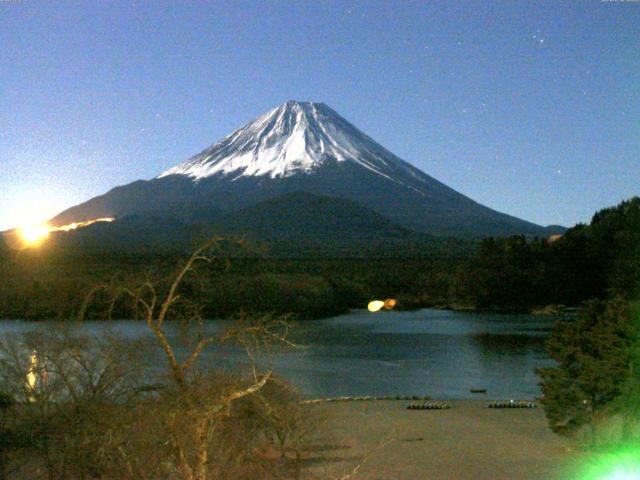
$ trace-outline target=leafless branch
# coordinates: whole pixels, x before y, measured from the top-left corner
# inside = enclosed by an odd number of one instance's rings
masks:
[[[208,345],[214,342],[216,340],[212,337],[207,337],[209,338],[204,338],[199,340],[195,347],[192,351],[187,359],[182,363],[181,367],[184,372],[191,368],[193,364],[197,359],[202,350]]]

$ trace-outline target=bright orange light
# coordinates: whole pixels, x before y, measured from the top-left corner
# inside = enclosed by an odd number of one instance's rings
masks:
[[[28,247],[38,246],[48,237],[50,232],[50,228],[44,224],[39,225],[32,225],[23,227],[18,230],[19,235],[24,245]]]
[[[386,310],[390,310],[394,308],[395,307],[397,303],[396,299],[391,298],[384,300],[384,307]]]
[[[111,222],[116,219],[112,217],[105,217],[96,219],[77,222],[61,226],[51,226],[47,224],[39,224],[27,226],[10,231],[4,233],[5,240],[11,248],[20,249],[36,247],[40,246],[47,238],[51,232],[66,232],[85,227],[98,222]]]
[[[552,235],[547,238],[547,243],[552,243],[559,240],[563,236],[560,234],[556,234]]]
[[[81,222],[74,222],[70,224],[52,228],[52,231],[67,231],[74,230],[80,228],[85,227],[98,222],[111,222],[116,219],[112,217],[104,217],[102,218],[94,219]]]

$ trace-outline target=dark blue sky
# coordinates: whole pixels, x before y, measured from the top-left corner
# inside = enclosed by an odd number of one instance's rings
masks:
[[[152,177],[196,153],[265,111],[289,99],[323,101],[394,153],[457,190],[490,207],[542,224],[588,221],[594,211],[640,193],[640,2],[605,1],[547,2],[317,2],[313,1],[229,2],[54,2],[18,0],[0,2],[0,229],[50,217],[58,211],[132,180]]]

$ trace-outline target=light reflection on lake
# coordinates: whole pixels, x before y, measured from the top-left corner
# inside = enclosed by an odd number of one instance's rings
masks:
[[[311,398],[348,395],[429,395],[435,398],[531,398],[541,395],[534,368],[551,364],[543,346],[555,318],[526,315],[503,315],[445,311],[426,309],[420,311],[370,313],[366,311],[357,311],[337,317],[298,323],[291,333],[291,338],[305,347],[297,350],[279,349],[273,357],[275,371],[301,389],[305,397]],[[112,328],[131,339],[150,335],[143,322],[115,321],[111,322],[86,322],[85,326],[90,333]],[[228,348],[209,350],[202,358],[203,364],[232,368],[245,361],[243,352]],[[37,324],[15,321],[1,321],[0,336],[10,332],[22,332],[34,328]],[[208,321],[205,330],[211,334],[218,331],[225,322]],[[488,392],[483,395],[471,394],[469,388],[485,388]],[[177,341],[178,329],[172,325],[170,331],[172,338]],[[164,365],[164,358],[158,355],[158,366]]]

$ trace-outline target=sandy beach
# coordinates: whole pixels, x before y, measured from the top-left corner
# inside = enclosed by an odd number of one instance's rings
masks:
[[[319,478],[339,478],[351,472],[355,466],[361,464],[353,478],[382,480],[501,479],[510,480],[531,479],[542,480],[559,478],[567,465],[576,455],[568,441],[554,434],[548,427],[542,408],[528,409],[489,409],[483,400],[464,400],[450,401],[451,410],[406,410],[407,401],[390,400],[386,401],[343,401],[309,405],[310,416],[323,418],[318,434],[313,439],[307,460],[308,469]]]

